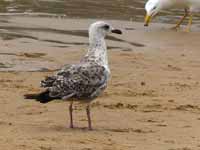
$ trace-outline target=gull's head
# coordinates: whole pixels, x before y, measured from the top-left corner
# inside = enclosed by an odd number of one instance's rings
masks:
[[[113,28],[109,23],[102,21],[98,21],[90,25],[89,30],[89,37],[92,38],[105,38],[105,36],[112,33],[121,34],[122,34],[122,31],[118,29]]]
[[[145,7],[146,13],[145,22],[145,26],[148,26],[151,20],[162,8],[162,1],[160,0],[150,0],[146,3]]]

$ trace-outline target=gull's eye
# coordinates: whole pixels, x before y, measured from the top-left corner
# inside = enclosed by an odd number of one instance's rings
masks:
[[[158,7],[154,6],[153,9],[154,10]]]
[[[109,25],[105,25],[103,27],[105,30],[109,30],[110,26]]]

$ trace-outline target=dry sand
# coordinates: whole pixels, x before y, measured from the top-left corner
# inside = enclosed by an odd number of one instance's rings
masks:
[[[0,85],[0,149],[5,150],[99,150],[200,150],[200,48],[200,32],[197,27],[193,26],[193,32],[187,33],[181,31],[177,32],[169,30],[170,25],[155,24],[149,28],[144,28],[143,24],[139,23],[116,21],[111,21],[113,25],[123,29],[124,33],[122,36],[111,35],[122,40],[118,42],[111,40],[107,40],[109,48],[109,59],[112,75],[108,88],[102,96],[92,103],[92,116],[94,131],[88,131],[85,110],[79,105],[76,106],[75,117],[75,129],[69,129],[68,103],[56,101],[43,105],[33,101],[28,101],[23,98],[23,94],[40,91],[39,82],[47,75],[51,75],[53,70],[60,67],[64,64],[77,62],[85,52],[87,45],[87,35],[86,30],[88,25],[95,20],[82,20],[64,19],[42,18],[12,17],[8,21],[1,24],[0,56],[1,60]],[[23,38],[19,38],[19,34],[27,35]],[[48,30],[43,30],[48,27]]]

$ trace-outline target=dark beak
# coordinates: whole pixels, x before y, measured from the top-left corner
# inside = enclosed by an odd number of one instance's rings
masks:
[[[118,29],[114,29],[110,31],[113,33],[120,34],[122,34],[122,31]]]

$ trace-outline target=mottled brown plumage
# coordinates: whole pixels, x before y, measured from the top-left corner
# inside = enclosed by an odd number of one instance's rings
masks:
[[[61,70],[54,75],[46,78],[45,80],[41,81],[41,86],[47,89],[43,92],[38,94],[29,94],[24,96],[28,99],[35,99],[42,103],[46,103],[51,101],[55,99],[66,100],[71,101],[69,106],[70,118],[70,127],[73,128],[73,115],[72,117],[73,106],[72,108],[73,101],[87,102],[88,104],[86,108],[89,129],[92,129],[91,123],[90,112],[90,107],[89,103],[100,95],[104,90],[106,88],[109,77],[110,71],[108,64],[107,55],[107,49],[106,44],[104,39],[106,35],[112,32],[114,33],[121,34],[121,30],[114,29],[108,24],[102,21],[100,21],[91,25],[89,31],[89,37],[90,45],[87,53],[85,57],[78,64],[68,65],[64,66]]]
[[[104,66],[102,66],[94,62],[86,62],[80,64],[68,66],[68,67],[63,69],[56,74],[56,75],[51,77],[47,77],[45,80],[41,81],[41,86],[47,88],[48,88],[50,97],[54,97],[66,100],[72,98],[70,99],[81,101],[88,101],[92,100],[100,95],[101,93],[105,88],[107,84],[109,73]]]

